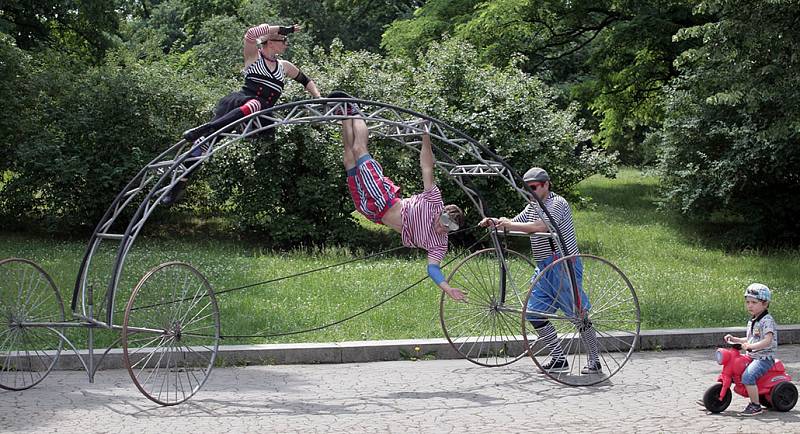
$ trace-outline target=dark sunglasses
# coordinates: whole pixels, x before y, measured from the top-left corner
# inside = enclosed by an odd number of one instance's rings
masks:
[[[532,183],[528,183],[528,186],[535,190],[541,187],[544,187],[546,183],[547,182],[530,182]]]
[[[447,231],[455,231],[459,229],[459,227],[458,223],[457,223],[451,219],[449,215],[445,212],[444,212],[440,215],[439,222],[449,230]]]

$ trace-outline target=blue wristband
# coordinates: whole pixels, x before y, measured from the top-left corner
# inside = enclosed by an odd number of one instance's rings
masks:
[[[427,269],[428,274],[431,279],[439,286],[445,279],[445,278],[438,264],[428,264]]]

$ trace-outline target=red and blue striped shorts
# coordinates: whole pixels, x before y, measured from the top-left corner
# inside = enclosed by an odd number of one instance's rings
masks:
[[[400,188],[396,186],[390,178],[384,176],[381,165],[367,153],[358,159],[356,166],[347,171],[347,183],[353,201],[357,210],[371,221],[380,223],[384,214],[395,204],[401,200],[398,195]]]

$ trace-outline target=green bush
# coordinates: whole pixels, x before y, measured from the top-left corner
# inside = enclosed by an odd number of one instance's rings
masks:
[[[723,18],[716,22],[688,29],[679,34],[680,38],[703,40],[701,47],[684,52],[677,62],[683,73],[670,89],[666,120],[658,139],[662,145],[661,166],[666,203],[682,211],[687,217],[704,222],[715,232],[724,234],[730,243],[740,246],[773,246],[800,242],[799,206],[795,192],[800,182],[800,136],[797,121],[800,117],[800,59],[796,54],[800,48],[800,31],[792,22],[800,12],[800,7],[795,2],[715,1],[701,3],[698,12],[712,12]]]
[[[241,231],[258,236],[274,247],[286,247],[299,244],[308,245],[345,241],[351,237],[356,225],[350,214],[353,209],[347,192],[344,171],[340,161],[341,143],[328,132],[303,126],[296,126],[276,131],[276,138],[248,140],[226,149],[217,161],[210,162],[206,169],[208,182],[221,202],[226,200],[231,208],[229,213]]]
[[[108,56],[104,64],[81,71],[73,70],[55,60],[55,56],[44,55],[31,62],[28,70],[18,74],[17,82],[24,91],[18,125],[8,128],[16,134],[3,140],[3,152],[8,154],[9,166],[4,168],[13,174],[0,192],[0,210],[4,227],[22,223],[36,223],[52,230],[62,230],[93,227],[122,187],[150,160],[179,138],[179,132],[197,122],[205,88],[163,64],[156,63],[143,65],[120,56]]]

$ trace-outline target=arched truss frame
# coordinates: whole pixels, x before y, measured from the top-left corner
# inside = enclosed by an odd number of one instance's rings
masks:
[[[169,192],[185,174],[197,169],[206,161],[229,146],[234,146],[240,141],[271,129],[286,125],[329,123],[354,118],[364,119],[369,126],[370,136],[392,140],[413,151],[419,152],[420,134],[426,130],[434,141],[434,152],[439,158],[436,163],[466,194],[484,218],[486,210],[485,202],[471,181],[471,177],[493,176],[502,178],[527,202],[538,202],[539,217],[547,223],[550,232],[535,235],[552,238],[560,256],[567,255],[561,232],[541,202],[508,163],[467,134],[435,118],[403,108],[379,102],[349,98],[328,98],[292,102],[272,107],[252,114],[221,129],[196,144],[181,140],[148,163],[124,188],[116,197],[96,227],[90,239],[78,273],[71,304],[74,315],[99,326],[111,327],[114,323],[114,305],[115,297],[128,253],[147,220]],[[103,242],[117,243],[116,254],[105,282],[98,282],[92,278],[96,265],[93,260]],[[100,310],[95,310],[96,303],[93,294],[101,293]],[[201,147],[208,149],[199,156],[192,156],[192,152]],[[105,322],[95,318],[92,312],[105,313]],[[105,285],[105,292],[89,287],[96,284]],[[501,244],[494,233],[491,238],[499,250]],[[130,217],[125,211],[137,207]],[[464,160],[466,164],[459,163],[456,158]]]

